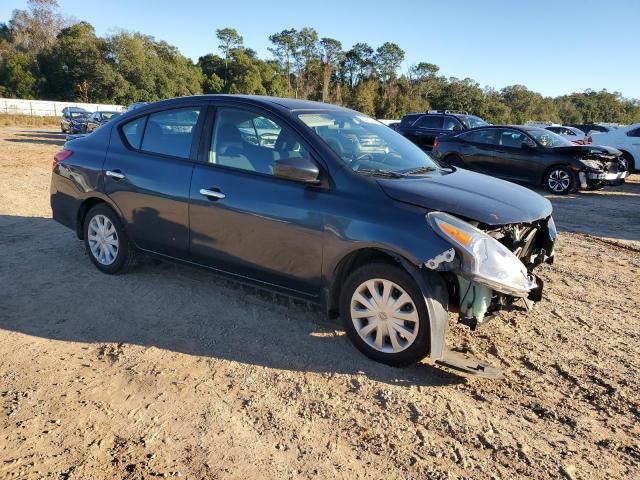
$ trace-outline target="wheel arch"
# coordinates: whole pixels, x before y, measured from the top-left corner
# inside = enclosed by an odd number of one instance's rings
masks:
[[[558,167],[562,167],[567,168],[573,171],[574,170],[573,166],[569,163],[567,163],[557,162],[553,164],[544,169],[543,173],[540,179],[540,183],[545,186],[545,180],[547,176],[548,173],[553,169]]]
[[[631,152],[625,149],[619,148],[617,149],[620,150],[624,156],[631,160],[631,162],[629,165],[629,171],[632,172],[640,168],[640,167],[639,163]]]
[[[326,301],[326,308],[328,313],[331,318],[336,318],[339,314],[339,302],[340,292],[346,278],[354,271],[361,266],[374,261],[391,263],[400,265],[406,270],[404,262],[409,262],[403,255],[387,249],[378,247],[366,246],[351,251],[341,258],[331,273],[328,284],[328,289]]]
[[[84,222],[87,214],[95,205],[104,204],[110,207],[122,221],[122,215],[118,208],[112,203],[108,197],[104,196],[90,196],[83,200],[78,209],[76,216],[76,234],[78,239],[83,240],[84,238]],[[127,226],[123,221],[123,225]]]

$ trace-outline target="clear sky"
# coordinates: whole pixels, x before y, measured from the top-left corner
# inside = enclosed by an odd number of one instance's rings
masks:
[[[122,29],[143,32],[177,46],[183,54],[195,60],[202,55],[216,50],[215,29],[226,27],[236,28],[243,36],[246,46],[255,49],[261,57],[268,57],[269,35],[286,28],[311,26],[321,35],[338,39],[346,50],[357,42],[366,42],[375,48],[386,41],[396,42],[406,53],[405,70],[412,64],[422,61],[438,64],[444,76],[471,77],[482,85],[498,88],[517,83],[546,95],[554,96],[587,89],[619,91],[626,97],[640,99],[640,0],[459,0],[455,2],[438,0],[340,0],[309,1],[203,0],[188,1],[140,0],[59,0],[62,13],[93,24],[98,34],[103,35]],[[26,0],[3,0],[0,4],[0,21],[8,21],[14,8],[26,8]]]

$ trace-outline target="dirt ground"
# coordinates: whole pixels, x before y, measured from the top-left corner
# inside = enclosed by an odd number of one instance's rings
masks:
[[[73,233],[50,219],[49,188],[51,158],[63,142],[56,132],[0,128],[0,479],[148,479],[152,478],[235,479],[357,478],[362,479],[514,479],[640,479],[640,301],[640,174],[622,187],[552,199],[560,233],[555,264],[538,270],[546,285],[545,298],[531,313],[504,313],[474,334],[462,326],[452,325],[448,341],[506,369],[504,379],[496,381],[465,378],[424,363],[403,370],[370,362],[351,346],[339,325],[325,320],[317,308],[224,280],[204,271],[148,260],[127,276],[106,276],[94,269]]]

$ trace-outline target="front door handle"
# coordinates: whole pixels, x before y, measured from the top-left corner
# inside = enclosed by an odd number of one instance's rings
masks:
[[[105,172],[107,176],[117,180],[121,180],[125,178],[125,175],[118,171],[114,171],[108,170]]]
[[[226,196],[222,192],[208,189],[200,189],[199,193],[202,195],[212,199],[224,199]]]

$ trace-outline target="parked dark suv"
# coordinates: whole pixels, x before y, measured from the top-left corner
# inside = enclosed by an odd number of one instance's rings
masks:
[[[488,125],[488,123],[477,116],[471,115],[466,112],[455,112],[446,110],[444,111],[432,111],[420,113],[411,113],[403,117],[400,124],[396,125],[394,129],[406,137],[421,148],[428,150],[432,148],[435,138],[446,135],[458,133],[469,129]]]
[[[503,308],[528,307],[541,298],[542,281],[531,273],[538,264],[552,260],[556,235],[549,202],[538,194],[517,185],[467,171],[438,167],[427,154],[386,126],[358,112],[322,103],[267,97],[215,95],[187,97],[154,103],[121,115],[85,137],[70,141],[54,158],[51,187],[52,217],[72,229],[84,241],[89,258],[100,271],[111,275],[128,270],[139,254],[149,254],[202,267],[323,304],[330,315],[341,315],[349,337],[360,350],[373,359],[393,365],[406,365],[429,355],[436,361],[476,374],[491,375],[494,370],[479,361],[448,351],[445,345],[449,310],[460,312],[461,321],[474,328]]]

